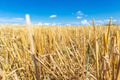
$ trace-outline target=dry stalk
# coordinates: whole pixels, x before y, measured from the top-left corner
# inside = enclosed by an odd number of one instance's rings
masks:
[[[34,45],[33,34],[31,24],[30,17],[27,13],[26,18],[26,22],[28,27],[28,31],[30,42],[30,49],[31,53],[30,53],[33,61],[36,75],[36,80],[40,80],[40,76],[38,71],[39,71],[37,64],[37,62],[35,56],[35,50]]]

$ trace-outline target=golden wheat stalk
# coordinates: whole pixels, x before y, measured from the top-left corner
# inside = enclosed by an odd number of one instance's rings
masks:
[[[95,35],[96,30],[94,18],[93,17],[92,21],[94,33]]]
[[[96,71],[97,79],[99,80],[99,45],[98,44],[96,31],[95,20],[93,18],[92,21],[94,33],[95,46],[95,52],[96,64]]]
[[[109,23],[107,35],[107,39],[109,37],[112,24],[112,18],[111,16]]]
[[[26,22],[28,27],[28,31],[30,42],[30,49],[31,53],[30,53],[33,61],[34,63],[35,71],[36,75],[34,76],[36,76],[36,80],[40,80],[39,76],[40,78],[39,74],[38,70],[39,70],[37,66],[37,64],[35,56],[35,52],[34,43],[32,30],[30,18],[30,17],[27,13],[26,18]]]

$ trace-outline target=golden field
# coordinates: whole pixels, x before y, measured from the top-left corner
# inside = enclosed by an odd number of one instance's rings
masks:
[[[32,29],[31,33],[28,31],[28,27],[26,26],[21,26],[3,25],[5,26],[0,26],[0,80],[120,80],[120,26],[103,26],[91,27],[93,26],[85,27],[63,27],[51,26],[53,27],[47,26],[48,27],[42,26],[35,26],[31,27]],[[28,35],[32,33],[33,45],[31,45],[31,39]],[[34,51],[33,49],[34,54],[32,54],[31,47],[33,47]]]

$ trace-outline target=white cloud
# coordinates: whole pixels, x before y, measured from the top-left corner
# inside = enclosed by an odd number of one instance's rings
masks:
[[[56,26],[61,25],[61,23],[57,23],[53,22],[54,23],[50,22],[39,22],[34,25],[45,26]]]
[[[86,16],[83,12],[79,10],[79,11],[76,12],[77,17],[75,18],[80,19],[85,16],[86,18]]]
[[[53,26],[54,26],[58,25],[55,23],[50,24]]]
[[[86,20],[82,20],[81,23],[82,25],[87,26],[91,24]]]
[[[104,21],[102,20],[95,20],[95,24],[98,25],[104,24]]]
[[[81,16],[77,16],[77,19],[81,19],[82,17]]]
[[[12,18],[13,20],[22,21],[25,19],[23,18]]]
[[[44,23],[40,22],[36,25],[38,25],[42,26],[43,24]]]
[[[95,20],[95,25],[100,25],[109,24],[110,19],[109,21],[109,19],[106,19],[102,20]],[[112,22],[114,24],[120,24],[120,20],[116,19],[113,19]],[[92,25],[92,21],[88,21],[91,23]]]
[[[85,15],[81,12],[83,11],[77,11],[77,15],[81,16]]]
[[[7,24],[13,23],[11,24],[16,23],[24,23],[25,21],[25,19],[23,18],[0,18],[0,23],[9,23]]]
[[[101,25],[109,23],[109,20],[107,19],[103,19],[105,20],[97,20],[93,21],[95,22],[95,25]],[[92,21],[90,21],[89,22],[92,26]]]
[[[119,22],[119,20],[117,19],[113,19],[112,22]],[[105,19],[104,22],[109,22],[111,20],[109,19]]]
[[[56,18],[58,16],[56,15],[52,15],[48,17],[52,18]]]
[[[115,19],[112,21],[115,22],[120,21]]]
[[[71,24],[66,24],[66,26],[71,26]]]
[[[109,22],[109,19],[104,19],[106,20],[102,20],[105,22]]]
[[[49,23],[43,23],[43,25],[48,26],[52,24]]]

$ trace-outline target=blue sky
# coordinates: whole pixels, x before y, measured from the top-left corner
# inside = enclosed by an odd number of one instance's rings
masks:
[[[94,18],[96,20],[96,24],[103,24],[104,22],[108,22],[109,17],[112,17],[114,23],[120,23],[120,0],[0,0],[0,23],[9,23],[13,24],[16,23],[20,23],[24,24],[25,22],[25,14],[30,14],[32,23],[37,24],[47,24],[45,25],[54,24],[81,24],[85,25],[86,24],[90,24],[92,18]]]

